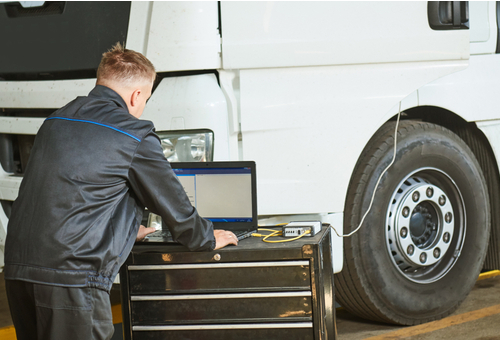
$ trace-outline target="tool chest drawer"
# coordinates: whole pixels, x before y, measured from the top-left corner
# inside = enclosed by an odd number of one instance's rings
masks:
[[[167,326],[154,328],[146,327],[134,333],[133,340],[182,340],[186,339],[193,340],[206,340],[210,339],[225,340],[268,340],[285,339],[289,340],[294,339],[307,340],[311,340],[315,339],[312,332],[312,325],[307,325],[301,328],[301,325],[293,324],[275,325],[271,324],[267,326],[262,326],[258,328],[245,325],[221,326],[217,327],[203,326]]]
[[[306,240],[284,244],[262,246],[260,240],[252,239],[244,240],[236,247],[228,247],[211,253],[198,253],[188,252],[182,248],[167,245],[162,248],[135,247],[120,272],[124,336],[125,340],[160,339],[204,339],[239,339],[335,340],[333,277],[331,255],[331,242],[329,229],[325,228],[321,233]]]
[[[204,323],[231,322],[254,322],[285,321],[285,319],[292,319],[292,321],[312,321],[311,295],[310,291],[298,292],[246,293],[175,295],[149,296],[131,296],[131,306],[133,325],[146,324],[150,325],[200,322]]]
[[[310,276],[309,261],[296,261],[250,262],[222,263],[194,264],[144,265],[128,266],[131,294],[184,294],[195,291],[199,292],[251,291],[288,290],[292,291],[303,290],[310,290]]]

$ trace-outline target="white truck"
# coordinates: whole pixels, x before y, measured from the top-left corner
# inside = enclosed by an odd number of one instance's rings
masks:
[[[146,55],[158,69],[157,83],[142,118],[154,121],[169,160],[254,160],[257,165],[259,222],[264,225],[300,220],[322,220],[335,228],[333,247],[336,300],[350,312],[372,320],[407,325],[430,321],[451,314],[467,295],[482,269],[500,269],[500,186],[499,182],[500,138],[500,65],[497,3],[484,2],[207,2],[12,2],[0,4],[0,28],[1,34],[0,83],[0,267],[10,208],[15,199],[36,133],[46,116],[79,95],[86,95],[95,85],[95,71],[102,53],[117,41]]]

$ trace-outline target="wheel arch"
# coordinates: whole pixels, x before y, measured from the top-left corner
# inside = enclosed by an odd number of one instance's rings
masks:
[[[480,130],[474,122],[468,122],[453,112],[443,108],[431,106],[420,106],[405,110],[405,115],[400,119],[405,119],[420,120],[442,126],[450,130],[460,137],[469,147],[477,158],[483,172],[489,192],[490,203],[491,207],[496,207],[500,206],[500,172],[498,167],[497,158],[489,141],[485,134]],[[500,213],[499,209],[491,209],[491,232],[487,255],[483,267],[484,270],[489,270],[500,269]]]

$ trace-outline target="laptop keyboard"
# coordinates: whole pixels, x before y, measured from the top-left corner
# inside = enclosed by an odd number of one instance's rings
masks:
[[[148,242],[169,242],[176,243],[173,239],[171,234],[169,230],[165,230],[161,229],[163,230],[158,230],[148,235],[147,235],[143,241]],[[252,233],[257,232],[255,231],[250,231],[244,230],[246,231],[233,231],[233,232],[239,241],[245,239],[249,237],[251,237]]]
[[[233,230],[233,232],[239,241],[245,239],[249,237],[251,237],[252,233],[257,232],[255,231],[238,231],[234,232]]]

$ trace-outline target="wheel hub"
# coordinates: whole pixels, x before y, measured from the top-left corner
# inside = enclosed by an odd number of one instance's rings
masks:
[[[415,207],[410,218],[409,227],[412,239],[412,240],[419,248],[424,249],[435,241],[437,234],[439,219],[436,209],[428,201],[423,201]]]
[[[401,271],[406,273],[433,265],[440,261],[450,246],[450,241],[453,237],[454,229],[454,211],[449,199],[444,191],[420,177],[414,176],[404,181],[397,190],[394,196],[388,212],[387,222],[388,226],[387,235],[388,246],[395,262]]]

